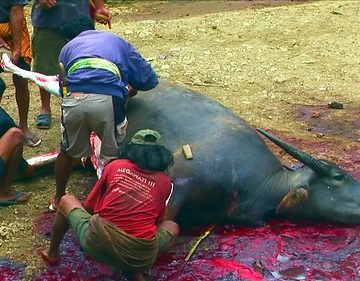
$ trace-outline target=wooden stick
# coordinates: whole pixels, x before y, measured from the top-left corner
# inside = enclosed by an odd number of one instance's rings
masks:
[[[66,97],[68,95],[67,86],[67,77],[65,68],[62,62],[59,63],[60,74],[59,72],[60,78],[61,91],[62,97]]]
[[[177,81],[177,82],[193,86],[197,86],[210,87],[225,88],[229,87],[226,85],[222,85],[207,83],[203,83],[191,82],[187,82]]]
[[[200,243],[203,240],[209,235],[216,225],[217,224],[212,224],[204,233],[204,234],[199,237],[190,250],[184,261],[184,262],[181,267],[179,271],[182,271],[186,264],[190,259],[193,254]]]

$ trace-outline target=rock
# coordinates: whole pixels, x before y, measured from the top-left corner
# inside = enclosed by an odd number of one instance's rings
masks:
[[[342,103],[336,102],[337,101],[333,101],[327,104],[328,108],[337,109],[342,109],[344,108]]]

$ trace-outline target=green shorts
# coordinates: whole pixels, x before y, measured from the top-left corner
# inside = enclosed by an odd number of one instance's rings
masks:
[[[60,35],[58,29],[44,28],[38,28],[34,27],[32,38],[32,47],[33,63],[32,70],[46,75],[57,75],[59,72],[59,55],[62,48],[66,42]]]
[[[111,264],[111,261],[108,260],[108,256],[106,255],[106,251],[98,252],[94,251],[92,248],[87,245],[86,240],[87,235],[89,226],[89,221],[92,216],[91,214],[84,210],[79,208],[75,208],[69,212],[67,218],[77,237],[83,250],[89,255],[93,257],[96,260],[107,264]],[[163,229],[159,228],[158,227],[156,236],[158,240],[159,250],[160,252],[164,248],[166,248],[169,243],[171,243],[174,238],[169,232]]]
[[[69,212],[67,218],[77,237],[82,247],[83,247],[83,243],[86,239],[88,229],[89,225],[89,219],[90,219],[92,215],[86,211],[80,208],[75,208]]]
[[[86,211],[80,208],[75,208],[69,212],[67,218],[70,224],[73,229],[82,249],[89,255],[97,261],[102,262],[106,264],[110,264],[110,260],[109,262],[106,255],[104,252],[100,253],[95,251],[86,243],[87,239],[89,225],[89,221],[92,215]]]
[[[164,249],[166,249],[169,244],[173,241],[174,237],[173,235],[166,230],[159,228],[157,228],[157,233],[156,235],[158,242],[159,251],[161,251]]]

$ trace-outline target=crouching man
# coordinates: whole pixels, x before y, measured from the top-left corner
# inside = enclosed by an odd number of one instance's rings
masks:
[[[97,261],[117,267],[127,276],[134,280],[143,280],[143,273],[152,267],[158,255],[164,252],[173,242],[179,231],[178,225],[174,222],[164,220],[167,202],[170,198],[173,187],[171,179],[164,173],[173,162],[173,155],[164,145],[161,135],[156,131],[147,129],[139,131],[133,136],[122,152],[120,158],[109,163],[105,168],[101,177],[95,185],[83,205],[73,195],[65,195],[61,198],[54,222],[49,248],[41,253],[42,258],[50,265],[56,265],[60,263],[59,246],[70,224],[74,230],[83,250]]]

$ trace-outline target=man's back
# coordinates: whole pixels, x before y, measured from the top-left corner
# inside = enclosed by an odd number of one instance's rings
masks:
[[[112,63],[120,71],[120,77],[113,72],[99,67],[93,67],[77,69],[73,72],[69,73],[67,78],[68,90],[74,92],[97,93],[116,96],[125,99],[128,93],[125,86],[129,84],[139,90],[150,90],[158,84],[158,80],[156,74],[150,65],[130,43],[113,33],[93,30],[88,30],[82,32],[64,46],[60,53],[59,60],[68,72],[70,67],[76,60],[83,58],[102,58]]]
[[[131,161],[124,159],[115,160],[108,164],[105,169],[102,177],[95,186],[85,202],[85,206],[92,208],[98,214],[129,234],[139,238],[151,239],[155,236],[156,230],[156,224],[163,219],[167,199],[171,196],[172,185],[171,181],[164,173],[158,172],[152,172],[141,169]]]

